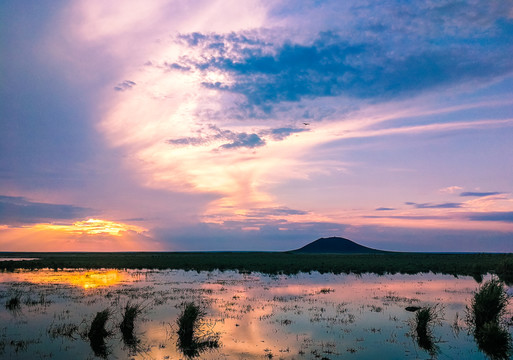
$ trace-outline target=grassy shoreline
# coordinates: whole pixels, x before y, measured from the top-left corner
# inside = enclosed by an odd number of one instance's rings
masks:
[[[0,257],[22,257],[39,258],[38,260],[24,261],[0,261],[0,271],[13,271],[17,269],[33,270],[47,268],[55,269],[72,268],[96,269],[103,268],[126,269],[177,269],[203,271],[222,270],[233,270],[274,274],[291,274],[316,271],[323,273],[374,273],[378,274],[391,273],[400,273],[411,274],[429,272],[456,275],[469,275],[477,279],[488,273],[495,274],[508,283],[513,283],[513,254],[497,254],[489,253],[467,254],[408,253],[358,254],[299,254],[283,252],[144,252],[100,253],[74,253],[2,252]]]

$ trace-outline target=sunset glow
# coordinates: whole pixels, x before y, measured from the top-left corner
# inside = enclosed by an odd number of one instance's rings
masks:
[[[106,234],[114,236],[121,236],[123,232],[129,231],[142,232],[146,230],[143,228],[131,225],[126,224],[116,223],[115,222],[97,219],[87,219],[89,220],[76,222],[71,226],[63,226],[53,225],[55,226],[48,225],[49,228],[59,230],[67,231],[72,233],[93,235],[98,234]]]

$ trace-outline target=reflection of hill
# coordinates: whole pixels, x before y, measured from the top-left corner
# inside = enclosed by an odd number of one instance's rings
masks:
[[[334,253],[357,254],[385,253],[383,251],[374,249],[363,246],[356,243],[350,240],[344,238],[338,237],[332,237],[328,238],[321,238],[313,242],[306,245],[299,249],[290,252],[297,253]]]

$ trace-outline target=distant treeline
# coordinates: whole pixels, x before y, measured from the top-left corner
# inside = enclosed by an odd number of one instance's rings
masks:
[[[368,273],[383,274],[388,273],[393,274],[397,273],[412,274],[427,272],[456,275],[469,275],[479,280],[484,274],[495,274],[502,280],[508,283],[513,283],[513,254],[492,254],[488,253],[474,254],[399,253],[367,254],[299,254],[283,252],[151,252],[119,253],[0,253],[0,257],[22,257],[39,258],[38,260],[24,261],[0,261],[0,269],[4,271],[13,271],[17,269],[41,269],[45,268],[56,269],[72,268],[95,269],[103,268],[126,269],[177,269],[201,271],[224,270],[237,270],[243,272],[259,272],[269,274],[295,274],[300,272],[341,273],[352,273],[357,274]]]

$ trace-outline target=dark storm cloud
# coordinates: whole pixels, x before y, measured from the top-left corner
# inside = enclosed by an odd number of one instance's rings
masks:
[[[505,194],[502,192],[463,192],[459,195],[462,197],[482,197],[494,195],[498,195]]]
[[[483,212],[485,213],[480,213],[470,214],[468,217],[469,220],[476,221],[490,221],[509,222],[513,222],[513,212]]]
[[[513,64],[506,55],[512,51],[513,21],[504,17],[489,24],[493,30],[476,39],[478,30],[468,28],[460,35],[439,34],[440,38],[430,39],[427,34],[416,33],[409,38],[397,39],[396,43],[388,43],[387,33],[393,26],[385,27],[386,31],[371,41],[362,37],[357,41],[330,31],[319,33],[316,39],[309,43],[297,43],[290,41],[275,43],[265,40],[265,34],[254,33],[242,34],[192,34],[180,35],[180,39],[190,46],[201,50],[201,58],[183,57],[174,66],[182,70],[189,68],[201,71],[216,70],[230,74],[233,81],[229,83],[217,82],[203,82],[205,87],[244,95],[249,105],[263,106],[284,101],[298,101],[303,98],[311,98],[344,95],[357,98],[385,99],[400,96],[410,96],[422,91],[474,80],[489,79],[513,71]],[[463,22],[461,26],[469,26]]]
[[[462,204],[463,203],[443,203],[437,204],[425,203],[421,203],[407,202],[404,204],[409,205],[411,205],[418,209],[430,209],[451,208],[461,208]]]
[[[22,197],[0,196],[0,224],[14,225],[47,222],[62,220],[70,220],[84,217],[93,210],[71,205],[55,204],[32,202]]]

